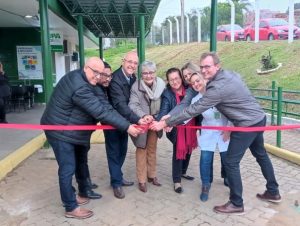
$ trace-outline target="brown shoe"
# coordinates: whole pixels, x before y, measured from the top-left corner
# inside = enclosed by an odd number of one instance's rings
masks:
[[[147,193],[147,188],[146,183],[139,183],[139,190],[145,193],[146,191]]]
[[[217,213],[229,214],[233,214],[240,215],[244,213],[244,208],[243,206],[239,207],[236,206],[229,201],[225,204],[220,206],[216,206],[212,209]]]
[[[148,178],[148,182],[151,183],[156,186],[161,186],[163,185],[159,183],[157,177],[153,177],[155,178]]]
[[[78,195],[76,197],[77,204],[80,206],[83,205],[88,204],[90,200],[89,199],[89,198],[82,197]]]
[[[122,187],[115,187],[117,188],[113,188],[114,195],[116,198],[121,199],[125,198],[125,194]]]
[[[270,192],[266,191],[262,194],[257,194],[256,197],[264,201],[268,201],[274,203],[279,203],[281,202],[281,198],[280,194],[272,195]]]
[[[69,212],[65,212],[65,217],[67,218],[84,219],[91,217],[94,214],[93,211],[79,207],[78,207],[73,210],[74,211]]]

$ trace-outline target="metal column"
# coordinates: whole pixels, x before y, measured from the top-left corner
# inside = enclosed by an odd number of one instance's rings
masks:
[[[211,30],[210,37],[210,51],[216,51],[216,36],[217,20],[217,0],[212,0],[211,3],[211,19],[210,32]]]
[[[103,38],[101,37],[99,37],[99,57],[103,60],[104,53],[103,48]]]
[[[145,20],[144,16],[139,16],[139,28],[140,34],[139,41],[140,41],[139,62],[141,62],[145,61]]]
[[[47,103],[49,100],[53,90],[52,66],[51,50],[50,45],[49,31],[48,14],[48,0],[39,0],[40,20],[41,20],[40,25],[41,34],[42,54],[43,73],[44,79],[44,84],[45,102]]]
[[[83,32],[83,20],[82,16],[78,16],[77,26],[78,32],[79,48],[80,64],[80,68],[83,68],[85,63],[84,51],[84,47]]]

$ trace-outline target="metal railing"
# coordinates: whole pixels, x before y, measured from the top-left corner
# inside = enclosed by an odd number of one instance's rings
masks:
[[[250,88],[256,99],[260,100],[264,110],[271,114],[271,125],[282,125],[282,116],[288,116],[296,119],[300,119],[300,91],[288,90],[283,90],[281,86],[276,88],[276,82],[272,80],[272,84],[271,89]],[[277,129],[276,138],[276,146],[281,148],[281,131]],[[276,117],[276,124],[275,121],[275,115]],[[259,95],[256,94],[259,93]]]

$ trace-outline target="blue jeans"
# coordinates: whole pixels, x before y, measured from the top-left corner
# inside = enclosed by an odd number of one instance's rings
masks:
[[[199,161],[200,174],[202,185],[203,186],[209,186],[213,180],[213,166],[214,152],[210,151],[201,150],[200,163]],[[224,168],[223,161],[224,163],[224,158],[226,154],[226,152],[220,152],[221,162],[221,176],[224,178],[226,178],[226,174]]]
[[[243,190],[241,177],[240,172],[240,162],[244,155],[246,150],[249,148],[252,154],[256,159],[260,167],[262,173],[267,182],[266,185],[267,191],[274,195],[279,194],[278,185],[275,176],[272,164],[264,147],[264,143],[263,132],[232,132],[230,137],[230,141],[227,153],[224,161],[230,190],[230,201],[236,206],[243,206],[243,201],[242,194]],[[265,126],[266,122],[266,117],[263,120],[252,126]]]
[[[109,165],[110,180],[111,186],[114,188],[122,186],[123,174],[121,169],[125,160],[127,152],[128,142],[128,133],[126,132],[122,132],[115,130],[104,130],[105,142],[106,151],[107,155],[108,167]]]
[[[72,178],[75,173],[79,189],[82,193],[87,187],[87,153],[89,149],[89,146],[79,145],[73,144],[52,138],[47,136],[48,142],[52,147],[57,161],[59,166],[58,173],[59,179],[59,183],[61,199],[67,212],[71,211],[78,207],[76,200],[76,196],[72,187]]]

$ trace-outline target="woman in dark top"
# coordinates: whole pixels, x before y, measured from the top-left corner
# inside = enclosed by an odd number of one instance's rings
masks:
[[[176,128],[174,127],[171,131],[166,134],[168,139],[172,142],[173,146],[172,169],[172,174],[174,185],[174,191],[181,194],[183,190],[181,184],[181,177],[190,180],[195,179],[187,175],[186,173],[189,163],[192,150],[197,147],[196,129]],[[156,120],[160,120],[163,116],[168,114],[184,97],[186,92],[187,86],[185,86],[182,78],[181,71],[177,68],[171,68],[166,72],[166,76],[168,83],[167,87],[162,95],[162,101],[160,111]],[[186,123],[189,125],[195,125],[195,118]]]
[[[1,62],[0,63],[0,123],[7,123],[6,116],[5,107],[6,101],[9,97],[11,93],[10,88],[8,81],[8,78],[5,73],[3,69],[3,66]]]

